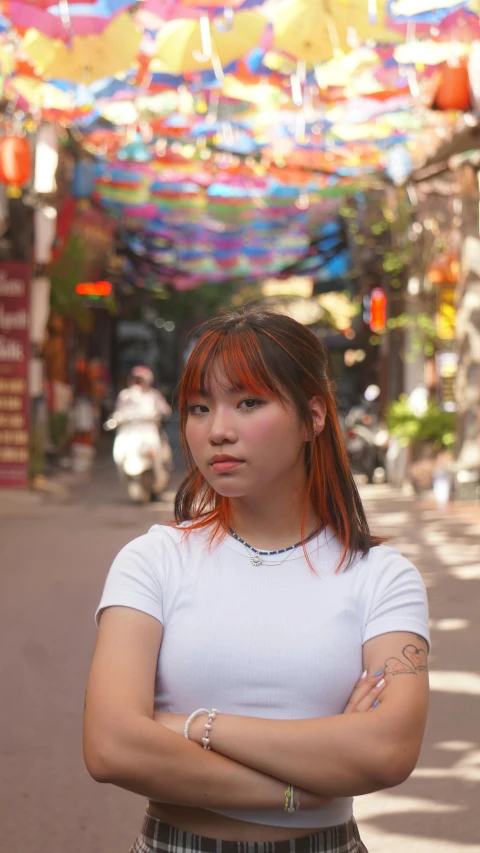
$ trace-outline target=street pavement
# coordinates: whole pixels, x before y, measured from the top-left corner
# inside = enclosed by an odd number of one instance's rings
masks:
[[[0,850],[28,853],[126,853],[141,824],[145,801],[130,793],[92,781],[82,762],[81,733],[84,692],[95,640],[93,616],[111,560],[126,542],[147,530],[150,525],[171,518],[173,491],[160,503],[136,508],[127,503],[119,487],[109,456],[98,459],[92,480],[49,494],[0,492],[1,569],[0,578],[1,685],[0,722]],[[395,545],[418,566],[429,589],[432,638],[431,670],[432,700],[427,733],[419,765],[410,779],[398,788],[356,799],[356,815],[369,853],[480,853],[480,682],[479,659],[480,522],[478,506],[457,504],[443,509],[392,490],[386,485],[360,487],[374,532],[391,533]]]

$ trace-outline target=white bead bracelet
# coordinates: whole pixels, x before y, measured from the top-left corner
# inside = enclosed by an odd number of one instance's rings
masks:
[[[210,711],[205,708],[200,708],[193,712],[188,718],[185,724],[184,729],[184,737],[189,740],[189,728],[194,719],[204,714],[209,715]]]
[[[205,734],[202,740],[203,748],[209,750],[211,749],[210,742],[210,732],[212,728],[213,721],[214,721],[218,713],[221,713],[217,709],[213,709],[208,712],[208,720],[205,726]]]

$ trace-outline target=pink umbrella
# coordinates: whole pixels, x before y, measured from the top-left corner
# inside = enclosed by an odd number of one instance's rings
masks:
[[[6,16],[16,28],[22,31],[33,28],[53,39],[59,39],[67,41],[74,35],[82,36],[102,33],[111,21],[106,17],[96,17],[88,15],[75,15],[73,5],[70,11],[69,24],[64,23],[60,17],[24,0],[22,2],[8,2],[4,4]]]
[[[230,10],[235,12],[243,9],[262,5],[265,0],[230,0],[230,2],[223,0],[216,2],[216,0],[199,0],[199,2],[179,2],[179,0],[145,0],[139,12],[140,17],[145,13],[153,15],[165,21],[181,18],[190,18],[197,19],[202,16],[206,16],[213,17]]]
[[[54,0],[25,0],[25,4],[29,6],[32,9],[37,8],[44,9],[44,10],[54,5]],[[93,5],[98,0],[81,0],[82,4],[89,5]],[[76,2],[80,2],[80,0],[76,0]]]
[[[480,39],[480,20],[477,15],[464,9],[460,9],[446,17],[438,27],[431,30],[432,37],[436,40],[449,40],[469,43],[472,41]]]
[[[413,15],[410,22],[406,19],[398,21],[388,15],[388,29],[405,34],[410,24],[414,29],[415,37],[427,36],[441,41],[448,39],[463,42],[479,38],[479,19],[476,14],[464,8],[459,8],[444,17],[442,21],[426,20],[418,20]]]

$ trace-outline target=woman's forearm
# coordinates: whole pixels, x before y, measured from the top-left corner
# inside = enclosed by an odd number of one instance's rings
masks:
[[[103,736],[97,748],[91,745],[85,750],[85,760],[90,773],[97,781],[111,783],[158,802],[199,808],[270,809],[283,810],[285,783],[221,755],[203,749],[191,741],[182,738],[147,718],[140,718]],[[321,805],[319,797],[302,792],[302,808],[312,808]]]
[[[391,749],[380,709],[373,714],[357,714],[327,717],[320,719],[285,721],[219,714],[215,720],[210,736],[213,750],[268,775],[287,779],[294,784],[327,797],[359,795],[395,785],[402,781],[403,770],[395,760],[397,754]],[[202,719],[196,720],[189,731],[198,743],[202,734]]]

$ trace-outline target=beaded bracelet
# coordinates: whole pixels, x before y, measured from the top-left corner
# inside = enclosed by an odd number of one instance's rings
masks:
[[[200,708],[193,712],[188,718],[185,724],[184,729],[184,737],[189,740],[189,728],[194,719],[203,714],[209,715],[209,710],[205,708]]]
[[[209,750],[211,749],[210,742],[210,732],[212,728],[213,721],[215,720],[218,713],[220,713],[217,709],[213,709],[208,712],[208,720],[205,726],[205,734],[202,740],[203,748]]]

